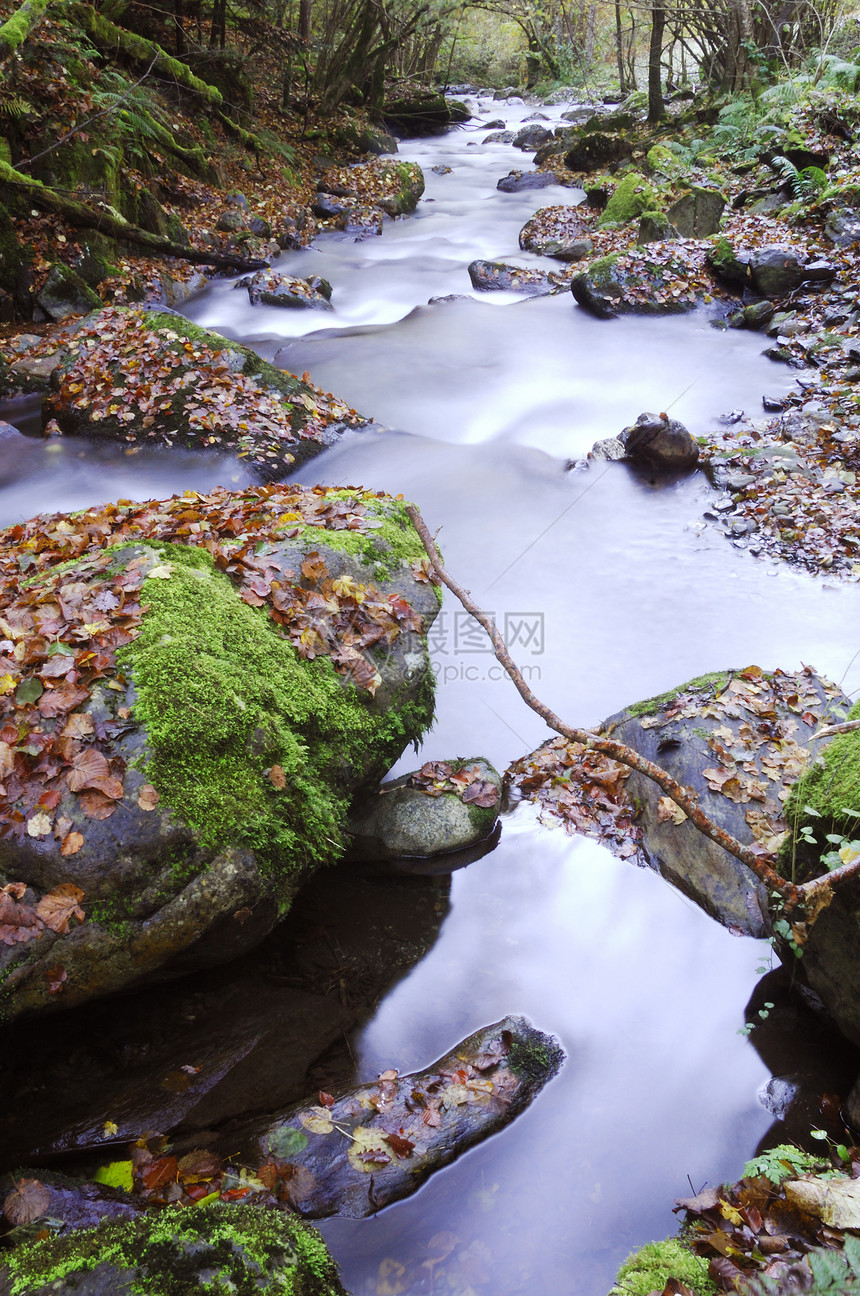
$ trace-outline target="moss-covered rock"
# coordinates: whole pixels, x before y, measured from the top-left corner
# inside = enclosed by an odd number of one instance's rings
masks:
[[[282,1296],[345,1296],[336,1266],[317,1231],[286,1213],[254,1207],[221,1205],[191,1209],[166,1208],[127,1222],[111,1222],[54,1239],[47,1239],[14,1249],[0,1266],[0,1295],[9,1296],[61,1296],[74,1292],[91,1296],[108,1296],[143,1291],[164,1296],[196,1296],[200,1294],[254,1296],[262,1290]]]
[[[44,410],[45,420],[53,418],[61,432],[137,444],[178,446],[240,455],[265,479],[280,477],[335,442],[346,426],[365,426],[365,421],[348,406],[264,360],[251,349],[196,326],[176,314],[111,307],[87,319],[68,344],[61,363],[56,368]]]
[[[388,99],[381,112],[386,123],[396,133],[407,137],[431,135],[442,132],[456,121],[468,120],[468,111],[463,104],[455,106],[453,101],[449,102],[443,94],[427,93],[410,98]]]
[[[622,135],[613,134],[596,130],[587,131],[582,127],[567,136],[568,147],[564,157],[565,166],[570,170],[576,172],[591,172],[615,165],[627,159],[632,154],[633,148],[632,143]]]
[[[571,291],[578,304],[600,318],[612,318],[621,314],[665,314],[678,313],[695,308],[700,298],[698,291],[689,289],[687,283],[689,268],[686,262],[676,257],[669,257],[659,261],[649,258],[644,250],[624,253],[616,253],[597,259],[571,281]]]
[[[235,497],[226,494],[40,520],[32,534],[52,537],[35,552],[26,526],[0,537],[0,552],[8,577],[0,610],[28,649],[28,665],[0,661],[0,711],[7,721],[0,756],[9,772],[0,804],[0,881],[27,937],[0,947],[0,983],[5,1016],[79,1002],[140,981],[222,961],[254,945],[286,910],[303,877],[340,854],[347,806],[358,785],[378,778],[431,721],[433,689],[424,636],[439,607],[432,585],[416,583],[409,568],[423,550],[400,505],[381,496],[262,487]],[[32,916],[46,895],[67,885],[77,897],[61,929]],[[61,652],[52,652],[28,608],[58,609]],[[17,591],[22,563],[37,569],[24,595]],[[47,972],[58,965],[64,973],[60,987]]]
[[[646,176],[634,171],[626,174],[610,197],[599,219],[600,224],[624,224],[645,212],[659,207],[659,198]]]
[[[62,320],[72,315],[82,315],[94,310],[99,310],[103,304],[98,295],[77,272],[61,262],[56,262],[51,267],[45,282],[36,299],[38,304],[47,316],[54,321]]]
[[[591,250],[589,235],[593,227],[593,212],[583,205],[569,206],[558,205],[539,209],[520,231],[519,244],[521,249],[565,261],[579,260]]]
[[[407,214],[415,208],[424,190],[424,178],[420,167],[414,163],[375,159],[352,167],[327,169],[318,186],[320,192],[351,200],[357,203],[376,206],[392,217]]]
[[[651,174],[667,181],[674,181],[679,179],[688,172],[688,165],[678,153],[664,144],[655,144],[648,151],[646,157],[646,165]]]

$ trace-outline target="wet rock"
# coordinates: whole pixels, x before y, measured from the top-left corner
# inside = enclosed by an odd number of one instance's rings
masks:
[[[281,250],[297,250],[306,245],[314,237],[317,227],[312,214],[307,207],[292,203],[280,215],[280,223],[275,233],[275,238]]]
[[[593,446],[586,458],[604,462],[615,462],[623,460],[626,456],[626,447],[623,440],[619,437],[612,437],[599,440]]]
[[[593,227],[593,215],[583,206],[559,205],[541,209],[524,225],[519,234],[519,245],[521,249],[567,262],[579,260],[591,250],[591,243],[587,236]]]
[[[430,718],[432,685],[422,632],[439,610],[432,590],[415,582],[409,564],[395,555],[411,542],[399,505],[363,495],[344,500],[296,488],[260,488],[263,494],[196,496],[208,548],[199,546],[183,499],[55,518],[51,543],[33,563],[26,606],[20,603],[16,583],[5,579],[2,614],[29,646],[26,663],[2,659],[9,683],[0,703],[7,776],[0,808],[2,823],[22,825],[0,841],[4,923],[18,929],[16,942],[0,944],[5,1018],[76,1004],[138,983],[216,964],[256,945],[282,916],[304,877],[339,853],[346,803],[360,784],[379,777]],[[27,608],[54,608],[61,652],[53,652]],[[371,638],[382,629],[385,648],[356,649],[337,624],[343,614],[353,635],[361,620]],[[300,628],[308,598],[320,607],[314,621],[314,663],[305,659]],[[350,554],[326,541],[326,526],[341,520],[360,538]],[[235,525],[256,535],[250,566],[234,557]],[[29,533],[24,525],[5,538],[5,570],[18,569],[18,545]],[[260,519],[259,502],[270,520],[286,512],[300,521],[286,531]],[[18,752],[19,738],[37,731],[41,737]]]
[[[564,183],[561,177],[554,173],[548,172],[527,172],[513,171],[497,182],[497,189],[502,192],[511,193],[533,190]]]
[[[505,263],[479,260],[469,264],[468,271],[473,287],[480,291],[496,291],[501,290],[519,292],[530,295],[546,295],[559,290],[559,282],[550,273],[530,268],[523,268]]]
[[[47,317],[55,321],[63,320],[70,316],[86,314],[94,309],[100,309],[103,303],[97,293],[71,268],[59,262],[53,265],[49,271],[45,283],[36,300]]]
[[[314,216],[321,220],[329,220],[349,213],[355,204],[355,199],[343,196],[339,196],[321,191],[315,197],[312,203],[311,209]]]
[[[753,286],[764,296],[771,298],[786,296],[803,282],[805,276],[795,253],[788,249],[771,247],[757,250],[750,255],[750,269]]]
[[[545,122],[549,120],[546,114],[536,111],[523,118],[523,122]]]
[[[514,147],[524,150],[534,151],[553,137],[552,131],[538,125],[533,125],[523,128],[515,134],[513,141]]]
[[[349,852],[350,857],[365,860],[394,859],[406,856],[426,857],[465,849],[488,837],[495,827],[501,803],[501,776],[486,760],[475,757],[444,764],[461,780],[470,779],[457,789],[445,775],[429,784],[430,796],[419,773],[406,775],[386,783],[372,796],[363,797],[354,805],[349,818],[349,830],[352,840]],[[439,794],[438,787],[447,789]]]
[[[678,689],[620,712],[605,721],[602,730],[663,768],[684,786],[694,789],[703,810],[716,823],[744,843],[767,842],[780,831],[782,806],[778,793],[787,789],[817,749],[811,738],[828,707],[839,702],[842,692],[807,668],[796,676],[767,675],[755,667],[746,672],[722,672],[690,682]],[[703,835],[685,819],[677,823],[658,786],[634,771],[625,784],[627,795],[641,806],[644,851],[650,863],[702,908],[726,925],[758,938],[770,934],[766,890],[747,867]],[[774,715],[787,736],[775,744],[758,728],[761,715]],[[797,686],[804,702],[803,713],[797,713]]]
[[[35,1242],[24,1251],[14,1251],[0,1263],[0,1296],[72,1296],[130,1296],[131,1291],[177,1291],[177,1281],[183,1281],[188,1291],[220,1290],[233,1292],[275,1288],[311,1296],[345,1296],[336,1267],[319,1235],[299,1220],[278,1210],[220,1204],[192,1209],[170,1208],[145,1214],[133,1221],[107,1221],[98,1227]]]
[[[263,304],[293,309],[332,310],[330,299],[332,287],[326,283],[328,293],[319,290],[309,280],[283,274],[270,270],[263,270],[238,282],[236,287],[243,287],[247,289],[251,305]]]
[[[640,218],[637,243],[644,246],[650,243],[672,241],[678,237],[678,232],[669,219],[665,214],[657,211],[645,212]]]
[[[491,131],[502,130],[502,131],[506,129],[506,122],[502,119],[494,119],[484,124],[484,128]]]
[[[385,217],[384,211],[362,203],[353,207],[346,213],[341,225],[345,232],[355,236],[355,241],[361,241],[367,238],[382,235]]]
[[[507,130],[500,130],[491,133],[482,140],[482,144],[501,143],[509,144],[513,142],[515,132]]]
[[[254,216],[248,219],[247,224],[248,231],[254,235],[266,239],[272,238],[272,230],[269,223],[266,219]]]
[[[296,1214],[313,1219],[336,1215],[359,1219],[413,1193],[430,1174],[457,1159],[462,1153],[514,1120],[557,1072],[565,1055],[555,1039],[536,1030],[523,1017],[508,1017],[473,1034],[425,1071],[400,1077],[387,1071],[373,1084],[360,1085],[337,1097],[330,1107],[302,1105],[274,1119],[257,1120],[234,1132],[232,1145],[241,1164],[290,1162],[291,1174],[282,1184],[283,1199]]]
[[[92,316],[78,326],[51,377],[51,388],[45,400],[43,418],[54,419],[62,433],[105,438],[131,444],[175,444],[217,452],[241,453],[262,476],[274,477],[310,458],[336,439],[345,426],[364,422],[342,403],[329,401],[308,384],[270,364],[248,348],[201,329],[173,313],[112,307]],[[148,365],[132,371],[157,392],[138,391],[125,363],[144,349]]]
[[[439,164],[431,167],[431,170],[434,174],[443,175],[451,174],[453,170],[450,166]]]
[[[725,208],[725,199],[717,190],[692,185],[689,190],[668,209],[666,216],[682,238],[702,239],[718,233],[722,214]]]
[[[578,304],[600,318],[609,319],[621,314],[663,314],[678,313],[694,308],[699,300],[699,291],[686,288],[687,264],[672,257],[659,261],[651,260],[643,253],[629,253],[611,254],[592,262],[585,271],[575,276],[571,282],[571,291]],[[680,279],[683,286],[675,296],[674,289]]]
[[[682,424],[664,414],[642,413],[634,424],[624,429],[620,435],[628,459],[659,471],[671,473],[688,471],[696,466],[699,456],[698,444]]]
[[[564,156],[565,165],[570,170],[576,172],[592,172],[625,160],[632,154],[632,143],[621,136],[597,131],[581,129]]]
[[[83,1182],[68,1175],[54,1171],[25,1169],[0,1176],[0,1205],[4,1206],[5,1222],[15,1226],[5,1240],[14,1245],[33,1240],[37,1233],[47,1228],[54,1232],[96,1228],[102,1221],[134,1219],[145,1206],[140,1199],[132,1197],[124,1190],[94,1182]],[[18,1223],[21,1214],[33,1217]]]

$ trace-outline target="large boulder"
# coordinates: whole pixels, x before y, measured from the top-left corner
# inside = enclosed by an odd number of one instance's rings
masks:
[[[515,135],[513,141],[514,146],[525,151],[533,151],[554,137],[552,131],[537,124],[522,127]]]
[[[645,412],[639,415],[635,423],[622,431],[620,439],[625,447],[625,458],[659,472],[674,473],[688,471],[696,466],[699,458],[699,446],[686,428],[678,421],[663,413],[657,415]]]
[[[443,132],[451,125],[469,120],[470,114],[467,107],[459,101],[446,99],[443,94],[426,92],[411,98],[388,99],[383,106],[382,115],[388,127],[398,135],[409,137],[430,135]]]
[[[593,172],[626,160],[632,154],[633,148],[632,143],[623,136],[600,131],[581,129],[567,137],[567,150],[564,155],[564,162],[568,169],[575,172]]]
[[[725,207],[725,199],[717,190],[699,186],[691,186],[689,190],[670,206],[666,214],[668,219],[677,231],[680,237],[700,239],[709,237],[719,232],[721,218]]]
[[[217,1204],[193,1209],[171,1208],[148,1213],[129,1221],[108,1221],[95,1228],[76,1231],[60,1237],[49,1236],[13,1250],[0,1264],[0,1296],[129,1296],[133,1292],[248,1292],[267,1290],[303,1296],[345,1296],[335,1264],[318,1232],[285,1212],[253,1206]]]
[[[0,535],[0,777],[0,982],[4,1017],[70,1005],[140,982],[215,964],[254,946],[284,913],[304,877],[341,852],[348,803],[358,787],[379,777],[431,721],[433,689],[424,636],[438,609],[437,597],[418,566],[424,551],[399,502],[372,493],[261,487],[133,505],[128,503],[35,519]]]
[[[637,249],[605,256],[594,261],[571,281],[571,291],[578,304],[600,318],[608,319],[623,314],[671,314],[693,309],[701,299],[702,292],[690,275],[690,264],[679,256],[668,256],[659,260],[649,258],[646,251]]]
[[[519,234],[519,245],[521,249],[567,262],[581,259],[591,251],[590,235],[594,222],[594,213],[588,207],[560,205],[539,209],[522,228]]]
[[[502,778],[489,763],[478,757],[447,762],[443,761],[427,762],[420,770],[386,783],[374,794],[360,799],[350,815],[348,827],[351,836],[350,857],[366,860],[388,860],[406,857],[429,857],[463,850],[487,838],[496,826],[501,803]]]
[[[46,317],[54,321],[62,320],[70,316],[86,314],[91,311],[101,309],[103,303],[97,294],[77,272],[60,262],[52,264],[42,289],[37,296],[36,301]]]
[[[707,263],[717,277],[735,288],[751,288],[762,296],[772,299],[786,296],[805,282],[829,282],[835,275],[835,267],[826,261],[818,260],[802,263],[793,249],[770,245],[738,250],[724,235],[715,239],[707,254]]]
[[[87,318],[64,346],[61,362],[54,368],[42,414],[52,431],[153,447],[161,445],[240,455],[264,478],[280,477],[333,443],[344,428],[365,423],[349,407],[263,359],[247,347],[200,328],[172,313],[113,307]]]
[[[417,163],[376,158],[356,166],[326,169],[318,184],[318,192],[352,200],[351,205],[359,204],[376,206],[392,217],[407,214],[414,210],[424,191],[424,176]],[[341,210],[348,210],[346,203]]]
[[[247,289],[251,306],[260,303],[291,309],[333,310],[330,300],[332,290],[328,281],[315,276],[304,278],[282,274],[272,270],[262,270],[240,281],[235,286]]]
[[[514,170],[497,182],[497,189],[502,192],[511,193],[533,190],[565,183],[559,175],[551,172],[523,172]]]
[[[629,172],[621,181],[610,196],[599,219],[600,225],[613,224],[623,224],[659,206],[659,198],[647,177],[637,172]]]

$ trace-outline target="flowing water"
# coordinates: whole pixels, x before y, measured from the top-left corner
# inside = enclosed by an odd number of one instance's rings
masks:
[[[361,242],[327,234],[312,248],[283,256],[278,268],[331,280],[335,310],[325,315],[249,306],[246,293],[221,280],[187,309],[197,322],[235,336],[374,416],[380,427],[350,435],[298,474],[301,481],[380,487],[416,500],[439,539],[450,569],[496,617],[535,691],[559,714],[584,725],[706,670],[727,666],[813,664],[851,689],[860,686],[857,634],[860,587],[823,582],[774,566],[701,524],[711,489],[702,474],[661,486],[617,463],[575,469],[570,462],[646,410],[670,409],[695,435],[731,408],[759,412],[762,394],[785,390],[789,376],[762,357],[759,336],[713,330],[706,312],[665,319],[593,320],[566,294],[540,300],[471,292],[466,265],[477,256],[540,264],[517,250],[517,231],[538,207],[582,197],[560,187],[506,196],[495,180],[528,160],[508,145],[481,145],[486,128],[474,123],[441,137],[403,144],[401,154],[423,166],[428,189],[414,217],[388,223],[382,237]],[[674,1231],[673,1198],[738,1174],[773,1121],[756,1095],[771,1073],[739,1030],[762,949],[719,928],[652,873],[618,862],[596,844],[539,826],[526,806],[506,818],[498,849],[453,876],[450,911],[433,950],[385,998],[354,1044],[359,1079],[425,1066],[478,1026],[514,1011],[560,1037],[568,1056],[561,1074],[514,1125],[436,1176],[416,1196],[368,1221],[329,1221],[322,1229],[355,1296],[440,1292],[604,1296],[619,1263],[633,1246]],[[120,496],[137,498],[248,480],[236,460],[96,450],[78,442],[0,441],[0,522]],[[502,767],[546,738],[544,724],[525,707],[466,618],[447,600],[431,639],[439,682],[437,723],[421,749],[424,759],[483,754]],[[517,126],[529,108],[487,103],[480,110]]]

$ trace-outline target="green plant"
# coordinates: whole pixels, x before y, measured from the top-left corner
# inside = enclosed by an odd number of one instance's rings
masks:
[[[763,1152],[744,1165],[743,1178],[754,1178],[762,1175],[775,1185],[779,1185],[786,1179],[802,1174],[826,1168],[826,1164],[823,1159],[790,1144],[781,1144]]]
[[[761,1008],[757,1010],[757,1016],[760,1021],[766,1020],[769,1016],[771,1011],[775,1006],[773,1002],[766,1001]],[[738,1034],[745,1036],[749,1036],[753,1030],[756,1024],[755,1022],[750,1022],[738,1029]]]
[[[786,157],[778,154],[773,160],[773,165],[779,173],[782,182],[789,182],[795,199],[807,205],[814,203],[828,184],[826,174],[821,168],[810,166],[800,169]]]
[[[846,1145],[842,1143],[837,1143],[831,1139],[825,1130],[819,1129],[810,1130],[810,1137],[816,1140],[826,1142],[832,1153],[836,1155],[843,1163],[849,1164],[851,1160],[851,1155]]]
[[[762,1275],[753,1276],[745,1285],[746,1296],[777,1296],[786,1291],[802,1291],[808,1296],[854,1296],[860,1293],[860,1239],[846,1233],[842,1250],[816,1249],[809,1252],[805,1262],[793,1267],[787,1276],[790,1286],[783,1280]],[[811,1284],[806,1269],[807,1264],[812,1276]],[[796,1272],[797,1282],[790,1281]]]

